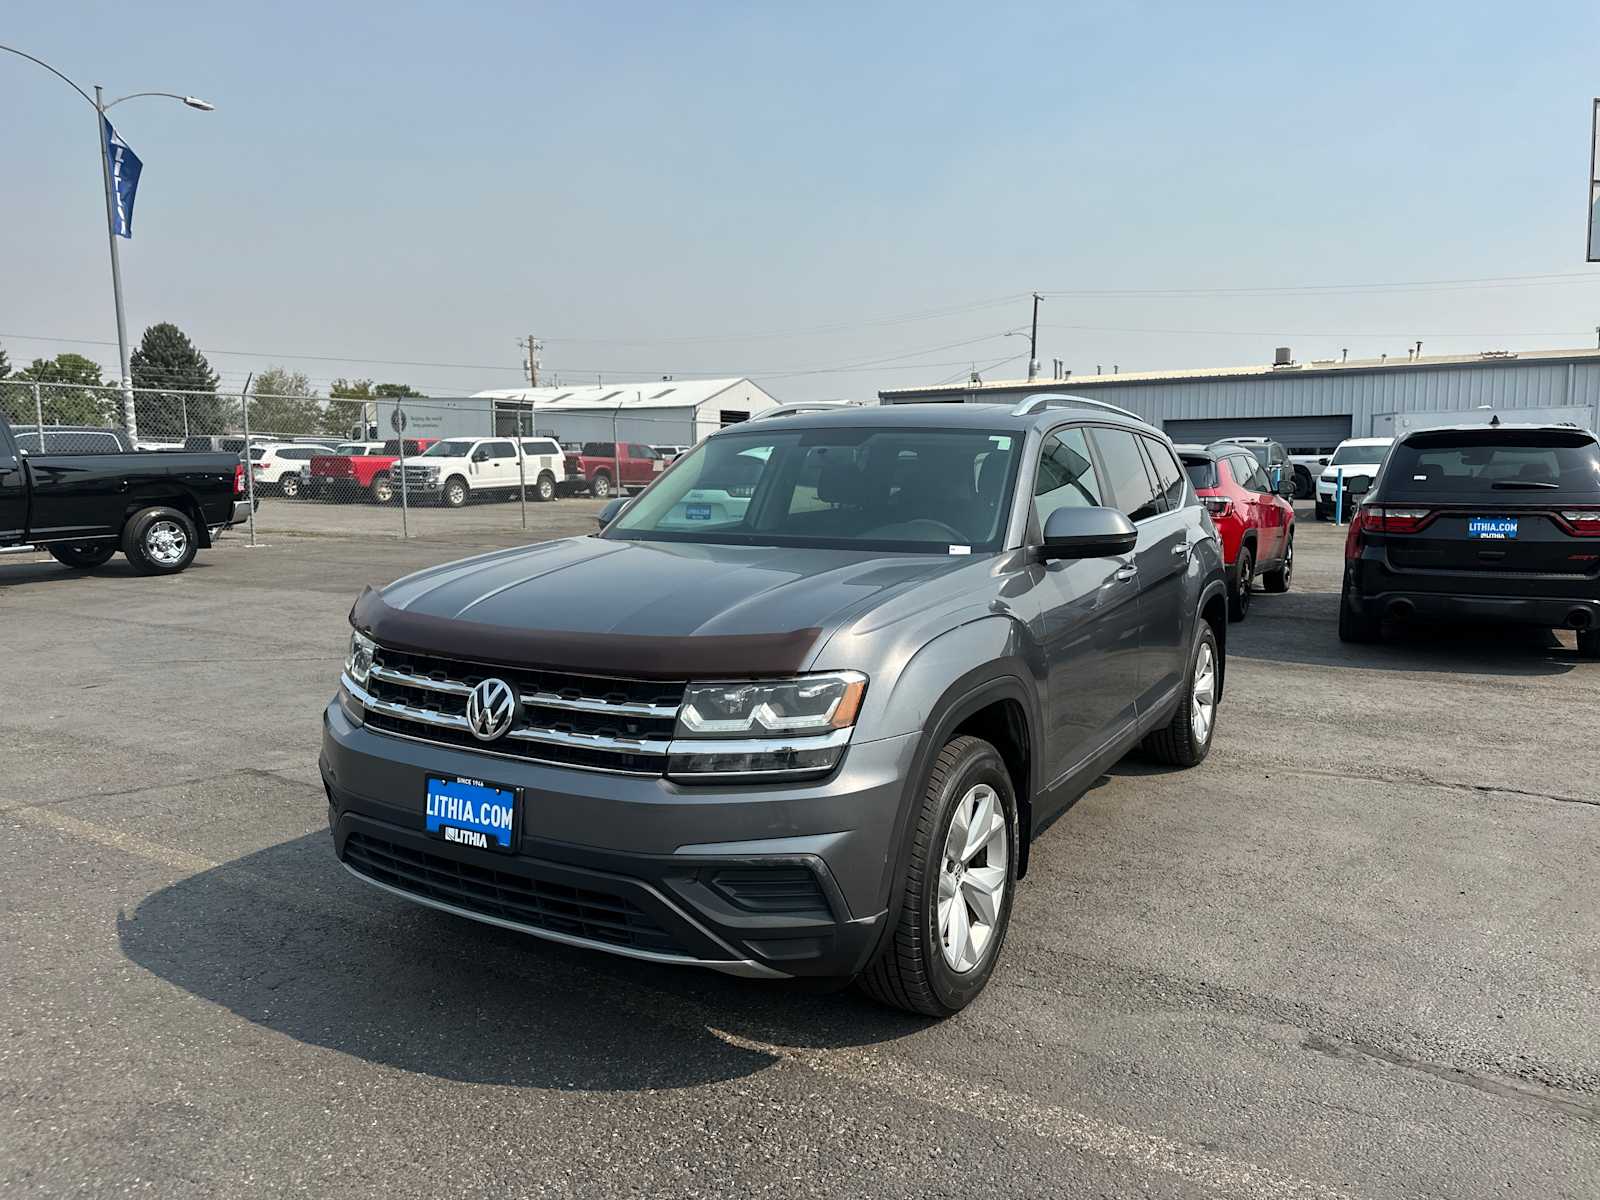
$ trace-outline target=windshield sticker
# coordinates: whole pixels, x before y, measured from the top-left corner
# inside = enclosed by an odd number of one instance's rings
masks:
[[[964,545],[951,545],[948,549],[949,555],[970,555],[972,551],[970,546]]]
[[[689,504],[684,506],[684,515],[687,520],[708,521],[712,518],[712,507],[708,504]]]

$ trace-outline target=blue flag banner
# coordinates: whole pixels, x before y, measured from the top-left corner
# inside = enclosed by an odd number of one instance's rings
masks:
[[[131,239],[131,229],[136,191],[142,167],[141,161],[102,115],[103,135],[105,139],[111,174],[114,206],[113,228],[117,235]]]

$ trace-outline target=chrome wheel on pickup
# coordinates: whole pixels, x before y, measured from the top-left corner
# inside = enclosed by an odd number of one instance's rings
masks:
[[[136,513],[125,526],[122,544],[124,553],[135,569],[144,574],[172,574],[183,570],[191,563],[198,548],[198,537],[195,525],[185,513],[170,507],[151,507]]]

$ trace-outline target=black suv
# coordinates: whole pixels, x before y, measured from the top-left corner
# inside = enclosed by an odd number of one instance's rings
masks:
[[[1580,654],[1600,658],[1600,438],[1573,425],[1491,425],[1415,431],[1396,442],[1348,531],[1339,630],[1345,642],[1369,642],[1378,638],[1381,620],[1416,616],[1491,621],[1576,630]]]

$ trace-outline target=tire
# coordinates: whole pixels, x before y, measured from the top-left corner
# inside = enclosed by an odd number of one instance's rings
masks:
[[[1348,589],[1341,589],[1338,633],[1340,641],[1349,644],[1368,644],[1378,642],[1381,634],[1380,621],[1369,614],[1356,612],[1350,601]]]
[[[279,484],[279,489],[282,496],[287,499],[295,499],[301,494],[299,475],[291,473],[283,476]]]
[[[1248,545],[1241,547],[1233,575],[1229,582],[1229,599],[1228,604],[1230,620],[1236,622],[1244,620],[1249,611],[1251,600],[1254,575],[1254,557],[1252,548]]]
[[[470,490],[466,482],[462,478],[455,476],[447,480],[440,491],[440,500],[446,506],[452,508],[459,508],[465,505],[470,497]]]
[[[610,498],[612,491],[612,486],[610,476],[603,472],[599,472],[590,480],[590,495],[596,499],[605,500]]]
[[[117,545],[114,541],[102,543],[70,543],[47,547],[48,553],[58,562],[69,567],[80,570],[92,569],[103,565],[111,559],[117,551]]]
[[[151,507],[136,512],[125,526],[122,539],[122,550],[135,570],[142,574],[175,574],[187,568],[193,560],[198,548],[197,531],[189,517],[177,509],[166,507]]]
[[[556,486],[553,476],[547,473],[542,473],[536,483],[534,491],[536,500],[547,503],[553,501],[556,496]]]
[[[1292,581],[1294,546],[1294,535],[1291,529],[1285,549],[1283,560],[1276,569],[1266,572],[1261,576],[1264,592],[1279,594],[1289,592]]]
[[[1577,649],[1579,657],[1590,659],[1600,659],[1600,628],[1577,631]]]
[[[1319,503],[1315,509],[1315,517],[1318,522],[1326,522],[1331,520],[1331,512],[1325,508]]]
[[[1142,744],[1144,753],[1161,762],[1185,768],[1196,766],[1207,757],[1214,737],[1222,673],[1223,660],[1215,631],[1209,622],[1201,619],[1198,633],[1178,707],[1168,725],[1147,735]]]
[[[1297,467],[1294,472],[1296,487],[1295,500],[1313,499],[1315,495],[1315,483],[1308,469]]]
[[[387,504],[393,501],[395,494],[392,478],[389,474],[383,473],[374,477],[369,487],[369,493],[374,503]]]
[[[887,1005],[933,1017],[949,1016],[966,1006],[984,989],[1002,952],[1012,907],[1018,852],[1016,802],[1009,773],[997,750],[988,742],[966,735],[952,739],[938,754],[922,793],[909,859],[902,879],[898,919],[858,983],[866,994]],[[956,831],[958,816],[969,821],[975,815],[983,817],[991,831],[975,850],[962,845],[957,853],[966,859],[957,870],[948,849],[952,838],[965,842]],[[952,943],[947,937],[959,925],[961,941]]]

